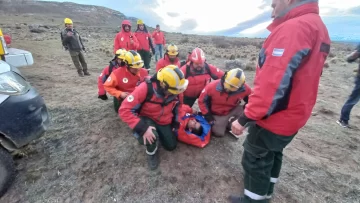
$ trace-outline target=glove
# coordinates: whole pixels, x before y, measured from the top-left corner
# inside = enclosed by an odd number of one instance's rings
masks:
[[[171,125],[172,128],[176,130],[179,129],[180,125],[180,122],[174,121]]]
[[[215,120],[211,114],[206,114],[204,117],[207,122],[212,125],[214,124]]]
[[[106,94],[102,95],[100,95],[97,97],[103,100],[107,100],[108,98]]]

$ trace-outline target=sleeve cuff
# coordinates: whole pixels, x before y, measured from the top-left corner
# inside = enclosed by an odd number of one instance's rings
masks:
[[[149,126],[149,125],[142,120],[140,120],[134,128],[133,130],[138,134],[138,135],[143,136],[144,134],[147,130]]]
[[[238,118],[238,122],[243,126],[244,126],[249,122],[255,121],[251,119],[246,116],[245,113],[242,113],[240,117]]]

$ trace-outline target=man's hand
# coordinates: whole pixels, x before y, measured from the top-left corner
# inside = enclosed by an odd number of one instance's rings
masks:
[[[67,36],[73,36],[73,33],[70,31],[68,31],[67,34]]]
[[[236,135],[241,135],[243,132],[245,128],[239,123],[237,119],[236,120],[232,122],[231,127],[231,131]]]
[[[120,98],[124,99],[131,93],[126,92],[122,92],[120,96]]]
[[[155,127],[151,126],[150,125],[145,133],[144,132],[143,139],[144,145],[146,145],[147,141],[150,145],[151,144],[156,140],[156,136],[154,135],[153,130],[156,130]]]

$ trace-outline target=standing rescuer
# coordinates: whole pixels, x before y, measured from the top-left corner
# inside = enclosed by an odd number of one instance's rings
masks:
[[[166,52],[163,58],[162,58],[157,62],[156,67],[156,72],[160,70],[160,69],[165,67],[169,65],[175,65],[179,67],[180,67],[180,61],[178,57],[179,55],[178,47],[176,45],[172,44],[171,44],[167,46]]]
[[[234,134],[239,135],[244,131],[246,124],[250,125],[246,139],[243,144],[244,148],[242,163],[244,170],[244,197],[236,196],[230,196],[231,202],[256,202],[267,203],[273,194],[274,186],[278,180],[282,164],[283,150],[292,140],[299,130],[304,126],[311,115],[317,96],[319,83],[324,64],[330,50],[330,39],[327,29],[319,15],[318,0],[295,0],[289,1],[273,0],[271,5],[273,9],[272,16],[274,20],[268,27],[270,34],[264,43],[260,51],[253,89],[243,113],[239,118],[232,123],[232,130]]]
[[[151,36],[146,27],[146,26],[143,21],[139,19],[138,21],[137,19],[137,29],[134,34],[138,40],[139,41],[139,45],[137,49],[137,51],[141,56],[142,60],[143,58],[145,68],[148,70],[150,69],[151,54],[150,49],[151,49],[153,54],[155,54],[155,50],[152,43]]]
[[[152,36],[154,38],[155,48],[155,61],[158,62],[158,59],[161,58],[162,58],[163,54],[164,46],[165,48],[166,40],[164,34],[160,29],[160,25],[156,25],[156,29],[153,31]]]
[[[126,65],[124,61],[125,55],[127,51],[124,49],[121,49],[117,50],[114,58],[110,61],[108,66],[104,68],[102,72],[98,78],[98,98],[103,99],[101,100],[106,100],[108,99],[105,89],[103,85],[113,71],[118,68]]]
[[[123,57],[124,63],[125,61],[125,66],[119,68],[113,71],[108,78],[104,84],[104,88],[109,94],[113,96],[114,100],[114,109],[117,113],[120,106],[123,101],[135,88],[138,85],[143,81],[148,74],[147,70],[143,68],[144,64],[143,60],[142,60],[140,55],[136,52],[132,50],[126,52]]]
[[[129,20],[123,20],[121,27],[121,31],[120,32],[116,34],[114,41],[114,53],[119,49],[121,48],[127,50],[127,51],[132,50],[137,50],[139,45],[138,39],[136,37],[131,31],[131,24]]]
[[[77,70],[79,76],[82,77],[85,75],[90,76],[85,59],[85,57],[83,53],[85,50],[82,40],[79,34],[73,27],[73,23],[71,19],[65,17],[64,21],[65,25],[65,29],[61,32],[61,37],[62,43],[66,51],[67,50],[68,50],[71,56],[73,62]]]
[[[156,169],[159,163],[157,150],[158,146],[158,140],[160,140],[165,149],[170,151],[175,149],[177,145],[177,139],[172,129],[178,129],[180,124],[178,119],[179,113],[179,107],[181,107],[181,101],[180,94],[187,88],[188,82],[179,68],[173,65],[169,65],[159,71],[149,80],[140,84],[123,102],[119,110],[120,117],[134,132],[135,137],[138,139],[139,143],[146,146],[146,152],[148,156],[148,163],[151,170]]]

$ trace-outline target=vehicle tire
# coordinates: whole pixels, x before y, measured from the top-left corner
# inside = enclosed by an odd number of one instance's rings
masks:
[[[0,197],[2,197],[9,188],[14,180],[15,176],[15,169],[13,160],[11,155],[0,146]]]

